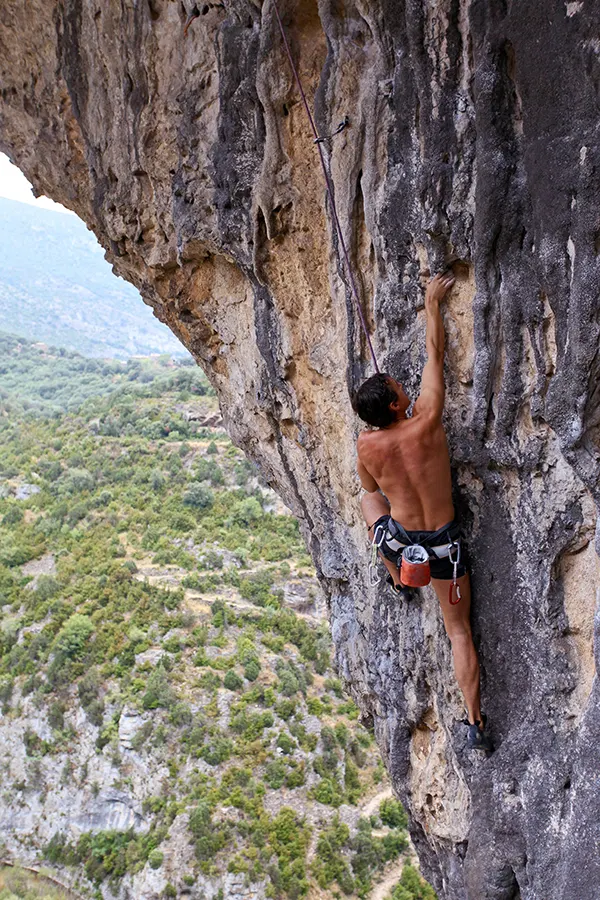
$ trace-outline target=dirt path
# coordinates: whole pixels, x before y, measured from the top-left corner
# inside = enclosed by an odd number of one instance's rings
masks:
[[[382,880],[377,884],[373,888],[369,895],[369,900],[386,900],[390,896],[391,892],[401,878],[403,868],[407,857],[403,857],[393,863],[389,871],[385,872]]]
[[[394,797],[391,785],[383,789],[369,800],[367,802],[364,807],[361,807],[361,814],[365,817],[369,817],[374,814],[378,813],[381,802],[387,799],[391,799]]]

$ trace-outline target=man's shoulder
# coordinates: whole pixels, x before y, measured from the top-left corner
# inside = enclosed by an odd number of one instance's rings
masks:
[[[443,427],[442,414],[444,410],[438,410],[426,403],[419,404],[417,400],[413,409],[413,413],[410,420],[418,427],[424,430],[433,431]]]
[[[357,440],[357,448],[359,453],[379,443],[380,443],[382,431],[379,429],[375,429],[367,428],[360,433]]]

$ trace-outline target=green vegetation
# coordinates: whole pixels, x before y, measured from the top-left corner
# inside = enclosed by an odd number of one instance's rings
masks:
[[[127,415],[126,398],[161,397],[168,391],[177,391],[193,395],[215,395],[213,390],[191,358],[183,358],[174,365],[169,356],[152,359],[137,359],[126,362],[102,359],[88,359],[74,352],[50,347],[0,332],[0,411],[11,416],[57,415],[63,412],[79,410],[84,402],[96,396],[105,402],[108,395],[117,392],[121,401],[103,427],[110,429],[116,427],[115,418],[120,419]]]
[[[388,900],[436,900],[436,895],[432,887],[421,877],[419,873],[410,863],[406,863],[403,868],[402,875],[400,881],[393,890]]]
[[[188,412],[215,411],[213,394],[199,370],[144,361],[100,374],[78,406],[57,390],[45,358],[38,360],[48,384],[47,397],[40,396],[35,352],[30,351],[27,377],[9,361],[0,379],[0,503],[0,703],[9,719],[21,715],[16,695],[45,711],[52,739],[26,729],[27,779],[6,787],[16,804],[25,791],[46,791],[45,772],[54,759],[64,775],[99,792],[93,761],[80,772],[66,755],[77,743],[75,708],[78,704],[95,736],[95,752],[112,766],[114,785],[125,791],[133,787],[119,732],[123,709],[140,717],[127,749],[144,769],[162,769],[160,794],[142,799],[148,830],[84,832],[76,842],[57,831],[43,850],[46,862],[74,867],[99,888],[149,866],[161,873],[172,824],[185,815],[195,861],[182,878],[219,877],[228,871],[242,875],[247,883],[264,881],[272,898],[303,898],[316,882],[324,891],[364,898],[383,866],[407,853],[406,818],[398,802],[385,801],[376,826],[386,832],[376,837],[367,819],[351,831],[342,822],[342,805],[357,805],[382,779],[373,736],[358,723],[358,711],[330,669],[331,647],[326,624],[299,616],[283,604],[284,588],[299,584],[305,597],[315,586],[295,519],[269,512],[270,498],[253,469],[219,429],[203,429]],[[163,896],[177,895],[177,885],[166,885]],[[42,574],[27,564],[44,560]],[[111,389],[100,394],[102,377]],[[304,813],[318,804],[317,817]]]
[[[18,867],[0,867],[0,900],[70,900],[74,896],[53,884],[50,880]]]

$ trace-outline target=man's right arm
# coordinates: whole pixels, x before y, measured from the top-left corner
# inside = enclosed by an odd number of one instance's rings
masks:
[[[363,489],[370,493],[373,493],[379,490],[379,485],[363,464],[359,458],[357,466],[358,473]]]
[[[439,307],[440,302],[455,281],[451,271],[441,275],[436,275],[427,286],[425,298],[426,320],[426,345],[427,359],[422,376],[420,393],[415,405],[415,414],[425,414],[441,418],[444,403],[445,391],[443,366],[445,337],[444,326]]]
[[[379,490],[379,486],[376,480],[367,469],[361,458],[361,445],[364,438],[364,432],[359,438],[357,444],[357,470],[363,489],[370,493],[373,493]]]

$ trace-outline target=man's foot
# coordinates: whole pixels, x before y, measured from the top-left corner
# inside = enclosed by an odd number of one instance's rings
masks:
[[[486,717],[482,715],[482,721],[476,720],[471,724],[467,718],[464,722],[468,725],[467,742],[467,748],[470,750],[482,751],[490,755],[494,750],[493,744],[490,737],[485,732]]]
[[[408,602],[413,599],[413,595],[410,589],[404,586],[400,583],[395,583],[391,574],[386,575],[386,582],[391,588],[396,596],[403,602]]]

